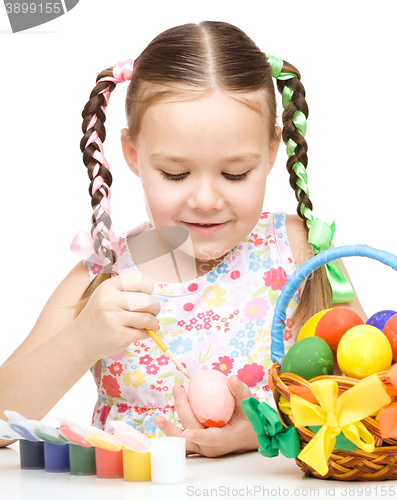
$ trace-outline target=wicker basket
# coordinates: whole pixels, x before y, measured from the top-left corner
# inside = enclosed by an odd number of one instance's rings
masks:
[[[270,371],[269,382],[272,387],[279,417],[284,427],[294,426],[293,416],[284,414],[279,407],[280,394],[290,401],[290,393],[288,388],[291,384],[301,386],[309,387],[309,382],[324,379],[332,380],[338,383],[339,391],[344,392],[357,384],[361,380],[342,376],[323,376],[314,378],[308,381],[297,375],[290,373],[280,374],[280,367],[285,354],[283,336],[284,332],[287,306],[294,294],[303,282],[310,274],[321,266],[339,258],[350,256],[362,256],[377,260],[397,270],[397,257],[392,254],[364,245],[352,245],[333,248],[320,253],[299,267],[286,283],[278,299],[275,310],[271,335],[271,357],[273,364]],[[321,479],[329,478],[347,481],[353,480],[372,481],[378,481],[386,479],[397,479],[397,437],[383,440],[381,436],[378,422],[373,417],[366,417],[362,422],[374,438],[375,448],[373,452],[369,453],[359,449],[352,451],[346,451],[334,449],[328,461],[328,471],[326,475],[322,475],[308,465],[297,458],[295,460],[305,474],[314,476]],[[316,435],[306,427],[295,428],[299,434],[301,449]],[[379,372],[378,376],[385,385],[390,385],[386,379],[386,372]]]

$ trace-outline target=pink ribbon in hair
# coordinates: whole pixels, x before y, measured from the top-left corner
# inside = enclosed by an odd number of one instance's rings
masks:
[[[105,81],[111,81],[117,84],[120,83],[131,80],[132,75],[133,71],[133,59],[127,59],[126,61],[120,62],[113,66],[113,77],[104,77],[100,79],[97,83]]]
[[[110,260],[106,257],[96,253],[94,247],[94,239],[84,230],[80,230],[74,237],[70,246],[71,251],[79,257],[93,264],[97,264],[101,269],[110,263]],[[114,250],[117,255],[117,260],[113,265],[112,269],[113,273],[118,272],[118,265],[120,262],[121,251],[118,241],[113,231],[109,229],[108,233],[111,239],[111,244],[105,238],[102,243],[106,248]],[[98,232],[104,227],[98,227],[97,225]]]
[[[97,83],[108,81],[112,81],[116,84],[131,80],[133,69],[133,59],[126,59],[128,60],[117,63],[113,68],[113,77],[102,77]],[[97,143],[101,151],[97,155],[93,154],[94,158],[101,162],[106,168],[109,168],[106,160],[103,155],[103,144],[98,135],[94,130],[86,144],[86,147],[93,142]],[[104,95],[106,100],[106,106],[101,106],[101,108],[104,113],[109,100],[110,95],[109,88],[106,88],[99,93]],[[87,130],[91,129],[95,124],[97,120],[97,116],[94,114],[87,127]]]
[[[94,247],[94,239],[97,233],[102,230],[104,225],[103,223],[98,225],[95,229],[93,238],[84,230],[80,230],[73,239],[70,248],[77,256],[91,263],[96,264],[102,268],[111,262],[108,258],[96,253]],[[100,79],[97,83],[108,81],[118,84],[131,79],[133,72],[133,59],[128,59],[113,66],[113,77],[105,77]],[[110,196],[110,190],[108,186],[108,197],[106,197],[106,193],[102,186],[106,184],[101,176],[97,176],[100,167],[98,162],[94,169],[93,174],[94,180],[92,188],[92,195],[99,189],[103,196],[97,216],[98,219],[105,211],[110,215],[110,206],[109,202]],[[103,148],[103,144],[96,131],[93,131],[85,146],[94,142],[98,144],[100,150],[93,153],[93,157],[105,167],[109,170],[109,166],[104,156]],[[120,246],[112,230],[108,231],[111,241],[110,245],[106,239],[103,240],[102,245],[115,251],[117,255],[117,261],[113,265],[112,270],[116,274],[120,260]],[[110,94],[108,87],[100,92],[104,95],[106,102],[106,106],[100,106],[104,113],[109,100]],[[87,130],[91,129],[95,124],[98,116],[94,115],[87,126]]]

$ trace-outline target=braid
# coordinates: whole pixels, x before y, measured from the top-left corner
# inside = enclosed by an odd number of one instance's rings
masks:
[[[297,213],[309,229],[314,219],[312,211],[313,207],[309,195],[309,191],[307,183],[307,175],[306,171],[308,162],[307,153],[308,148],[307,143],[304,137],[306,134],[306,123],[309,113],[308,105],[305,99],[305,90],[300,80],[300,73],[294,66],[283,60],[282,72],[277,79],[277,86],[279,91],[282,95],[282,101],[284,110],[282,116],[283,124],[282,137],[284,142],[287,146],[288,161],[287,162],[287,169],[290,176],[289,182],[295,192],[295,196],[298,202]],[[282,77],[288,74],[288,78]]]
[[[109,170],[109,166],[104,156],[103,143],[106,138],[106,132],[104,124],[106,120],[105,113],[111,92],[115,89],[117,83],[131,80],[133,71],[133,61],[129,59],[101,72],[97,77],[96,85],[92,91],[82,113],[83,121],[82,126],[83,136],[80,143],[80,148],[83,154],[83,161],[87,169],[90,180],[89,193],[92,199],[90,204],[94,210],[92,217],[91,238],[83,230],[77,234],[72,242],[71,249],[78,255],[87,258],[87,252],[91,261],[99,264],[102,268],[101,272],[105,275],[117,274],[117,261],[119,257],[119,250],[115,235],[111,229],[110,188],[112,181],[112,176]]]
[[[288,87],[285,81],[277,80],[277,86],[280,93],[286,95],[285,89],[292,89],[293,91],[290,102],[284,109],[282,117],[283,123],[282,137],[284,142],[287,146],[287,153],[289,157],[287,163],[287,169],[290,176],[289,182],[295,193],[296,198],[298,202],[297,213],[305,222],[309,228],[314,218],[312,212],[313,207],[309,195],[306,172],[308,161],[307,154],[308,148],[307,143],[304,137],[306,133],[306,120],[309,114],[308,106],[305,99],[305,90],[299,79],[300,75],[294,67],[285,63],[291,70],[296,72],[299,76],[288,81]]]
[[[97,78],[97,84],[92,91],[82,113],[83,121],[82,126],[83,136],[80,143],[80,148],[83,154],[83,161],[88,171],[88,175],[91,182],[88,191],[92,198],[91,205],[94,210],[92,217],[91,237],[93,238],[95,252],[108,258],[111,262],[102,271],[111,274],[112,266],[117,260],[117,255],[111,248],[111,243],[109,232],[112,223],[110,215],[111,211],[109,203],[110,195],[110,187],[112,183],[112,175],[103,153],[102,145],[106,138],[106,132],[104,124],[106,120],[105,112],[110,94],[117,85],[110,81],[98,81],[114,75],[111,67],[99,74]]]
[[[272,69],[272,74],[277,80],[277,87],[282,96],[282,102],[284,110],[282,117],[283,123],[282,138],[287,147],[287,170],[290,175],[289,182],[295,193],[296,200],[298,201],[297,214],[303,221],[308,232],[314,220],[312,203],[309,197],[306,171],[308,163],[307,153],[308,147],[305,139],[306,131],[306,121],[310,112],[305,97],[305,90],[300,80],[301,75],[295,67],[286,61],[267,55],[268,61]],[[313,272],[313,279],[307,281],[304,288],[297,311],[294,315],[295,327],[297,331],[314,313],[332,306],[332,299],[331,288],[325,271],[322,267]]]

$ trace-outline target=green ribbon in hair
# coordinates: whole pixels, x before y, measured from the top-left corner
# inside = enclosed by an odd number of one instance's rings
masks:
[[[306,224],[309,230],[308,240],[315,254],[330,248],[335,230],[335,222],[330,225],[319,219],[315,219],[311,210],[302,203],[300,207],[300,211],[306,220]],[[334,261],[329,263],[325,266],[328,279],[331,286],[333,303],[339,303],[350,302],[354,300],[354,293],[351,285],[337,262]],[[306,168],[299,160],[291,167],[297,176],[296,183],[298,187],[297,196],[299,201],[302,191],[309,197],[309,191],[307,181],[307,175]],[[284,61],[271,55],[266,54],[267,59],[272,69],[272,76],[277,79],[282,80],[287,80],[298,76],[291,73],[282,72]],[[303,137],[306,135],[307,127],[307,121],[306,117],[302,111],[298,109],[292,117],[292,121],[297,129]],[[284,108],[289,105],[292,101],[294,90],[285,85],[282,92],[282,103]],[[297,142],[290,138],[287,143],[287,153],[288,157],[294,156]]]
[[[332,289],[332,302],[337,303],[352,302],[354,299],[354,293],[351,284],[344,274],[340,266],[337,261],[332,261],[325,265],[326,273]],[[308,240],[315,254],[330,248],[335,230],[335,221],[332,222],[331,226],[322,220],[315,218],[310,227]]]

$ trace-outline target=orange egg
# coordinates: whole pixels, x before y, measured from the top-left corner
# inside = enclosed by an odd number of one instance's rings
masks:
[[[198,372],[189,383],[187,395],[189,403],[195,416],[200,423],[207,427],[222,427],[229,421],[233,414],[235,407],[235,400],[228,386],[228,380],[226,376],[218,371],[209,369]]]
[[[335,358],[339,342],[343,335],[349,330],[355,326],[363,324],[365,323],[358,314],[350,308],[344,307],[336,307],[331,309],[321,317],[316,327],[315,335],[325,340],[332,350]]]
[[[387,321],[384,327],[383,332],[389,341],[392,348],[393,360],[393,361],[397,361],[397,314],[395,314]]]

